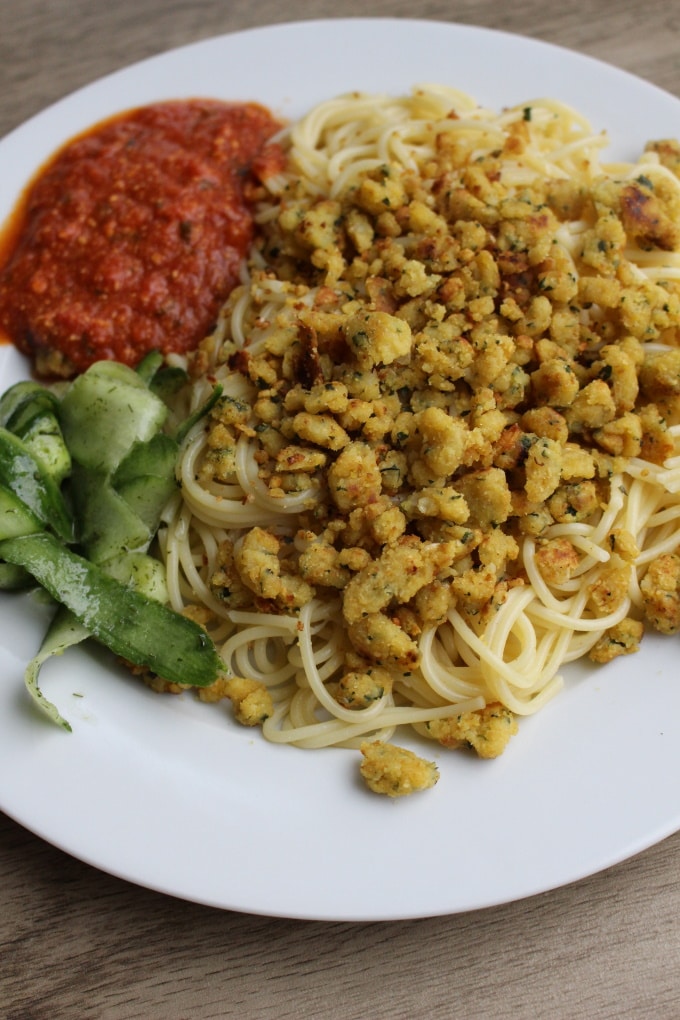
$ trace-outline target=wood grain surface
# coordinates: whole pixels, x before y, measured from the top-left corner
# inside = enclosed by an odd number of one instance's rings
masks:
[[[203,1020],[209,1018],[410,1018],[611,1018],[615,1020],[680,1017],[680,834],[672,837],[632,859],[582,882],[517,903],[461,915],[400,923],[353,924],[286,921],[219,911],[172,899],[115,879],[69,857],[0,815],[0,1019],[5,1020]],[[236,29],[304,18],[363,15],[430,18],[494,27],[561,44],[621,66],[680,96],[680,6],[676,0],[574,0],[570,3],[486,0],[374,0],[370,8],[358,0],[131,0],[0,0],[0,136],[54,100],[99,76],[165,49]],[[668,776],[668,797],[677,796],[678,776]],[[0,768],[11,769],[0,748]]]

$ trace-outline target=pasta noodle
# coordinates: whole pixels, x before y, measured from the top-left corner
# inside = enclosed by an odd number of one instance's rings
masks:
[[[161,539],[174,609],[203,614],[231,672],[265,686],[273,706],[262,726],[266,739],[305,747],[358,746],[368,737],[387,741],[401,725],[450,745],[473,743],[456,724],[500,704],[502,722],[537,711],[561,689],[563,665],[588,654],[597,663],[637,649],[644,625],[671,632],[679,628],[680,394],[680,239],[670,223],[680,210],[677,152],[670,143],[652,144],[636,163],[608,165],[602,159],[608,138],[566,105],[544,98],[494,113],[459,91],[432,84],[402,97],[350,94],[320,104],[279,136],[288,158],[285,171],[264,181],[256,209],[259,239],[215,330],[191,361],[190,404],[198,408],[218,381],[224,390],[216,409],[186,439],[179,470],[181,493],[168,508]]]

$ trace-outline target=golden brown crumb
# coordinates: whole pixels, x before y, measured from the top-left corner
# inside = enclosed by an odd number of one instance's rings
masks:
[[[391,692],[393,682],[391,674],[386,670],[379,667],[369,667],[364,671],[359,672],[355,670],[346,673],[340,678],[335,696],[338,703],[344,707],[357,710],[370,706],[374,701],[378,700]]]
[[[439,779],[439,773],[436,764],[420,757],[410,750],[380,741],[363,742],[360,748],[363,758],[360,767],[360,772],[368,787],[374,792],[394,798],[409,795],[415,792],[433,787]]]
[[[242,725],[251,726],[260,725],[273,714],[273,703],[271,697],[265,685],[249,678],[234,677],[220,677],[213,684],[198,689],[199,699],[205,702],[215,702],[228,698],[232,703],[235,717]]]
[[[631,618],[627,618],[606,631],[598,640],[589,653],[590,660],[599,663],[606,663],[619,656],[638,652],[643,634],[644,626],[642,622]]]
[[[462,746],[470,746],[481,758],[494,758],[503,753],[511,737],[518,732],[517,720],[513,713],[496,702],[478,711],[467,712],[444,719],[431,721],[427,725],[428,732],[446,747],[455,748]]]
[[[642,591],[645,616],[656,629],[663,633],[672,634],[680,630],[680,554],[665,554],[652,561],[640,585]]]

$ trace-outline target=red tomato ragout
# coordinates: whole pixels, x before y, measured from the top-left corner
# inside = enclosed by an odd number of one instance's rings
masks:
[[[280,126],[268,110],[254,103],[228,103],[212,100],[177,100],[139,108],[107,121],[65,145],[31,183],[4,239],[0,277],[0,331],[34,361],[38,374],[69,376],[84,370],[95,360],[114,359],[134,366],[148,351],[183,352],[192,349],[212,328],[219,308],[238,279],[239,267],[253,237],[253,221],[247,198],[255,169],[261,178],[278,170],[283,156],[276,145],[265,145]]]

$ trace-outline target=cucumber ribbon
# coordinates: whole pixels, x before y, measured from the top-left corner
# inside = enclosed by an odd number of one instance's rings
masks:
[[[160,355],[152,354],[135,370],[114,362],[97,362],[67,386],[62,395],[33,382],[19,382],[0,398],[0,588],[16,589],[36,581],[58,605],[39,651],[26,668],[25,681],[33,700],[49,718],[67,730],[72,728],[40,690],[39,675],[44,661],[91,636],[117,655],[172,682],[195,686],[211,684],[225,668],[210,638],[199,625],[168,608],[163,564],[147,553],[160,523],[162,510],[176,489],[175,468],[180,443],[190,427],[206,413],[220,395],[220,388],[171,435],[164,431],[169,409],[160,395],[174,392],[182,382],[177,371],[164,366]]]

